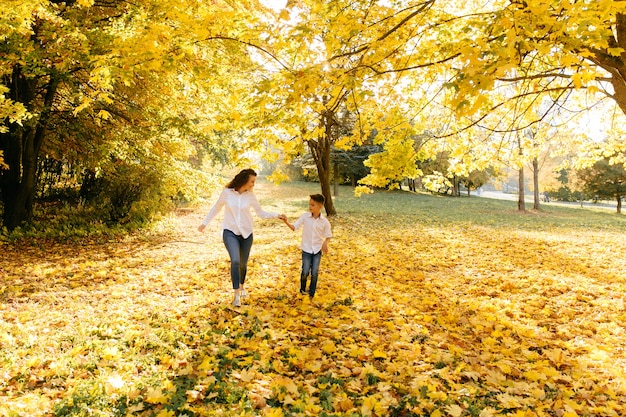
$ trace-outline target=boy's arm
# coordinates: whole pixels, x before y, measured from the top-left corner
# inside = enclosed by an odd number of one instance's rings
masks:
[[[283,220],[288,227],[293,231],[294,231],[300,228],[303,224],[304,218],[306,215],[306,213],[304,213],[292,224],[287,220],[286,215]]]
[[[332,232],[330,223],[326,218],[326,223],[324,233],[325,239],[322,245],[322,253],[325,254],[328,252],[328,244],[332,236]]]
[[[328,252],[328,244],[331,238],[329,237],[325,239],[322,245],[322,249],[321,249],[323,254],[329,253]]]

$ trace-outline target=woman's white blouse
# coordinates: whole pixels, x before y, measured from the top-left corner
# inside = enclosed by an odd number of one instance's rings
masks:
[[[255,195],[252,191],[246,191],[241,193],[231,188],[227,188],[223,190],[218,199],[205,218],[202,224],[206,226],[212,220],[217,216],[222,207],[225,207],[224,218],[222,224],[222,229],[226,229],[231,231],[235,234],[247,238],[253,233],[253,221],[252,214],[250,209],[253,208],[257,215],[262,218],[277,218],[278,214],[264,211],[261,207]]]

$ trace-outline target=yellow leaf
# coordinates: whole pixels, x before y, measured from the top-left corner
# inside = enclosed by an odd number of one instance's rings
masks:
[[[510,409],[514,408],[518,408],[522,407],[522,403],[523,399],[522,398],[513,396],[509,394],[504,393],[496,396],[497,399],[504,409],[505,408]]]
[[[147,392],[146,393],[145,401],[152,404],[166,404],[168,401],[168,397],[164,395],[161,389],[162,388],[148,388]]]
[[[345,398],[336,402],[335,407],[335,409],[344,412],[351,410],[354,406],[354,405],[353,401],[349,398]]]
[[[451,404],[446,407],[446,411],[450,417],[460,417],[463,413],[463,408],[456,404]]]
[[[431,413],[430,416],[431,417],[442,417],[442,414],[440,410],[438,409],[437,409]]]
[[[491,417],[499,415],[499,413],[494,409],[490,407],[487,407],[480,412],[479,417]]]
[[[322,365],[322,362],[320,361],[315,361],[311,362],[307,362],[305,365],[305,369],[311,372],[317,372],[321,369]]]
[[[242,370],[241,372],[237,373],[233,373],[232,375],[237,378],[244,382],[250,382],[255,377],[255,373],[254,371],[246,370]]]
[[[496,365],[504,374],[510,375],[511,373],[511,368],[508,364],[502,363],[501,362]]]
[[[110,118],[110,114],[108,111],[104,110],[100,110],[97,115],[102,119],[104,120],[108,120]]]
[[[373,410],[377,407],[378,403],[377,399],[373,396],[369,396],[365,398],[364,397],[363,403],[361,407],[361,414],[364,416],[370,416],[373,414]]]
[[[268,410],[263,414],[267,417],[284,417],[284,415],[283,411],[279,408],[272,408]]]
[[[441,391],[436,390],[435,386],[434,388],[433,386],[433,390],[429,390],[428,395],[429,398],[434,400],[445,401],[448,397],[446,393]]]
[[[330,355],[331,354],[335,353],[336,349],[335,343],[331,341],[327,341],[323,343],[321,348],[325,353]]]
[[[387,354],[384,352],[380,350],[375,350],[373,353],[374,358],[379,359],[385,359],[387,358]]]
[[[530,371],[524,372],[523,375],[528,379],[534,382],[538,381],[542,379],[545,379],[544,376],[537,372],[537,371],[532,370]]]
[[[213,370],[214,365],[214,361],[212,357],[206,356],[198,367],[198,370],[203,371],[209,371]]]
[[[289,177],[279,168],[277,168],[272,174],[267,177],[267,179],[275,184],[280,184],[284,182],[289,180]]]

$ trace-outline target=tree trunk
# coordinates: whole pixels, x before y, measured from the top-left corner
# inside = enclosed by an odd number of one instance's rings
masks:
[[[37,120],[31,120],[23,126],[14,123],[9,125],[9,131],[0,135],[0,149],[4,151],[5,163],[9,166],[8,170],[0,171],[0,186],[4,206],[3,219],[4,226],[10,231],[32,219],[34,199],[37,183],[37,170],[39,153],[45,137],[46,127],[50,117],[50,110],[54,101],[58,85],[58,79],[51,78],[46,87],[43,105],[39,110],[35,108],[36,91],[38,79],[27,79],[22,75],[20,66],[16,66],[10,78],[10,98],[15,101],[23,103],[27,109],[33,113],[40,112]]]
[[[327,216],[333,216],[337,214],[335,209],[330,185],[331,177],[331,157],[332,127],[335,122],[333,112],[327,111],[322,117],[322,123],[324,124],[325,134],[317,138],[317,140],[309,140],[308,144],[317,168],[322,194],[325,198],[325,208]]]
[[[523,166],[519,169],[518,190],[519,188],[518,195],[518,210],[521,211],[525,211],[525,202],[524,181],[524,171]]]
[[[520,166],[518,174],[518,211],[525,211],[525,200],[524,177],[524,166],[523,162]],[[523,151],[521,139],[518,132],[517,134],[518,148],[518,153],[521,159],[523,159]]]
[[[533,170],[533,176],[534,198],[534,202],[533,209],[540,210],[539,189],[539,163],[537,157],[535,157],[532,162]]]
[[[618,195],[617,198],[617,214],[621,214],[622,203],[622,199],[621,196]]]
[[[336,215],[330,183],[331,182],[330,161],[330,146],[326,147],[323,142],[325,141],[322,138],[321,143],[309,141],[312,153],[319,156],[318,157],[314,157],[318,172],[322,194],[325,198],[325,202],[324,204],[327,216]],[[313,152],[313,147],[317,149]],[[325,151],[327,147],[328,151]]]

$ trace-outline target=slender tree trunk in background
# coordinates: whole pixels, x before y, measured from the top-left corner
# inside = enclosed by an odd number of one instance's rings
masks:
[[[452,178],[452,191],[451,193],[453,197],[455,197],[459,196],[459,184],[456,176],[455,174]]]
[[[524,179],[524,173],[523,166],[519,169],[518,186],[518,210],[521,211],[525,211],[525,200]]]
[[[518,173],[518,211],[525,211],[525,200],[524,177],[524,164],[521,164]],[[523,151],[521,139],[518,132],[517,136],[518,144],[518,153],[520,157],[520,160],[523,160]]]
[[[534,202],[533,209],[540,210],[539,189],[539,163],[537,157],[535,157],[532,162],[533,170],[533,176],[534,198]]]
[[[621,214],[622,203],[622,199],[621,196],[617,196],[617,214]]]

